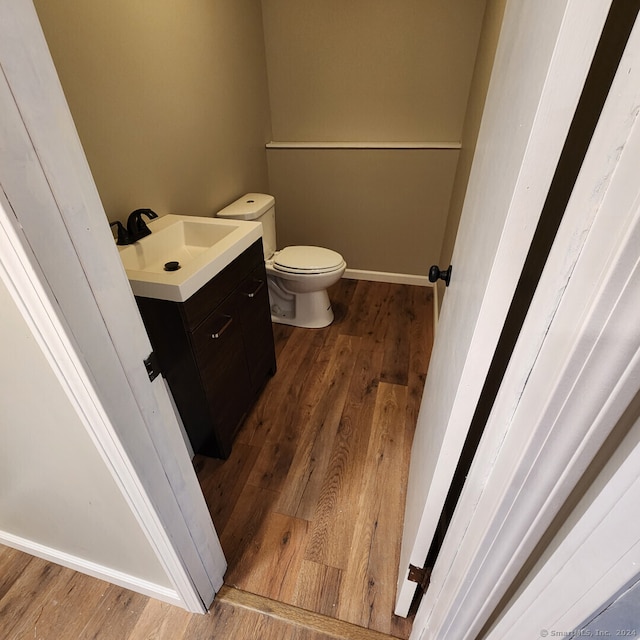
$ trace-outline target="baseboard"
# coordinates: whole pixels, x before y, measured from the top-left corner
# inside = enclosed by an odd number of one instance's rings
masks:
[[[433,287],[434,285],[429,281],[427,276],[417,275],[374,271],[351,269],[346,269],[345,273],[343,277],[350,279],[363,280],[396,284],[403,284],[419,286],[426,286]]]
[[[184,604],[175,590],[136,577],[61,551],[9,533],[0,529],[0,543],[51,562],[91,576],[150,597],[184,608]]]

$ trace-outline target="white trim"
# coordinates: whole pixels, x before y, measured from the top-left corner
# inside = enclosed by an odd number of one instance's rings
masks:
[[[8,243],[22,257],[8,277],[18,285],[12,289],[25,302],[37,330],[57,336],[73,365],[59,374],[60,383],[72,389],[80,412],[99,414],[88,420],[114,472],[159,557],[163,559],[187,610],[203,613],[222,583],[226,562],[163,384],[150,384],[143,362],[151,349],[130,288],[32,3],[27,0],[0,3],[0,50],[2,113],[0,128],[6,152],[0,156],[2,186],[14,211],[4,217]]]
[[[610,461],[576,509],[579,514],[564,538],[550,554],[531,572],[535,575],[513,604],[486,636],[491,639],[525,637],[543,628],[549,631],[568,631],[578,629],[608,606],[612,599],[640,576],[640,519],[634,516],[640,503],[640,420],[637,416],[640,409],[636,401],[635,424]],[[570,598],[561,598],[558,594],[570,594]]]
[[[637,317],[637,302],[640,297],[640,190],[637,179],[637,167],[640,162],[640,127],[638,123],[640,96],[640,25],[635,25],[538,287],[520,335],[433,572],[431,584],[415,618],[414,629],[429,629],[429,638],[473,638],[479,633],[604,441],[640,389],[640,325],[628,319]],[[594,581],[588,583],[601,600],[613,594]],[[554,591],[557,602],[567,604],[572,589]],[[617,548],[625,532],[610,536],[608,544]],[[545,607],[535,603],[535,620],[544,620]],[[517,636],[528,637],[527,630],[518,627]],[[576,585],[586,578],[575,575]]]
[[[351,149],[394,150],[458,150],[462,147],[460,142],[338,142],[314,141],[304,142],[288,142],[272,141],[266,144],[266,149],[338,149],[342,150]]]
[[[424,566],[481,395],[552,180],[608,13],[608,2],[585,3],[581,0],[522,0],[507,3],[452,260],[455,272],[441,309],[441,324],[432,354],[412,446],[395,614],[407,615],[417,585],[408,580],[409,565]],[[455,598],[455,587],[447,588],[442,600],[430,604],[439,615],[446,616],[452,603],[444,599]],[[418,638],[427,617],[415,617],[412,638]],[[422,605],[438,592],[433,579]],[[428,621],[429,633],[438,633],[438,624]],[[462,634],[432,636],[461,639]],[[469,606],[467,616],[476,610]]]
[[[363,280],[395,284],[404,284],[418,286],[434,287],[434,285],[428,280],[428,276],[387,272],[352,269],[347,268],[343,276],[348,279]]]
[[[25,241],[21,242],[10,215],[11,207],[0,190],[0,276],[33,334],[35,339],[110,472],[178,593],[182,595],[183,605],[195,612],[205,612],[200,600],[193,596],[193,586],[185,575],[183,565],[174,548],[129,459],[115,435],[109,420],[77,355],[75,346],[69,341],[66,328],[60,323],[57,312],[49,301],[50,293],[43,287],[44,277],[30,264],[36,261],[25,252]],[[109,581],[109,575],[93,575]]]
[[[9,533],[0,529],[0,543],[65,567],[145,595],[183,608],[183,602],[176,591],[163,586],[87,560]]]

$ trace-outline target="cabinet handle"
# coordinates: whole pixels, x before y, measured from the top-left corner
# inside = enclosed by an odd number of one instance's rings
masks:
[[[264,281],[262,280],[258,280],[260,281],[255,281],[253,282],[257,285],[253,291],[249,292],[243,292],[244,295],[250,298],[252,298],[256,296],[262,288],[264,285]]]
[[[217,330],[211,334],[211,338],[214,339],[220,338],[223,334],[233,322],[233,318],[226,315],[224,324]]]

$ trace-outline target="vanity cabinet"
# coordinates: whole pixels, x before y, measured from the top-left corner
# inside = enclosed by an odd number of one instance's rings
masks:
[[[267,380],[276,370],[275,353],[262,244],[261,239],[250,247],[185,302],[174,302],[136,296],[136,300],[163,375],[167,381],[195,453],[226,459],[230,455],[234,437],[247,412],[259,394]]]

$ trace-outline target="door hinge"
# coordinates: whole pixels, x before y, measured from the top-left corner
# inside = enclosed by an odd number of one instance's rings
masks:
[[[156,354],[152,351],[148,357],[148,358],[144,360],[144,364],[148,374],[150,381],[154,381],[157,376],[161,373],[160,368]]]
[[[420,568],[410,564],[409,567],[408,580],[414,582],[418,583],[423,590],[425,590],[429,584],[432,571],[431,567]]]

